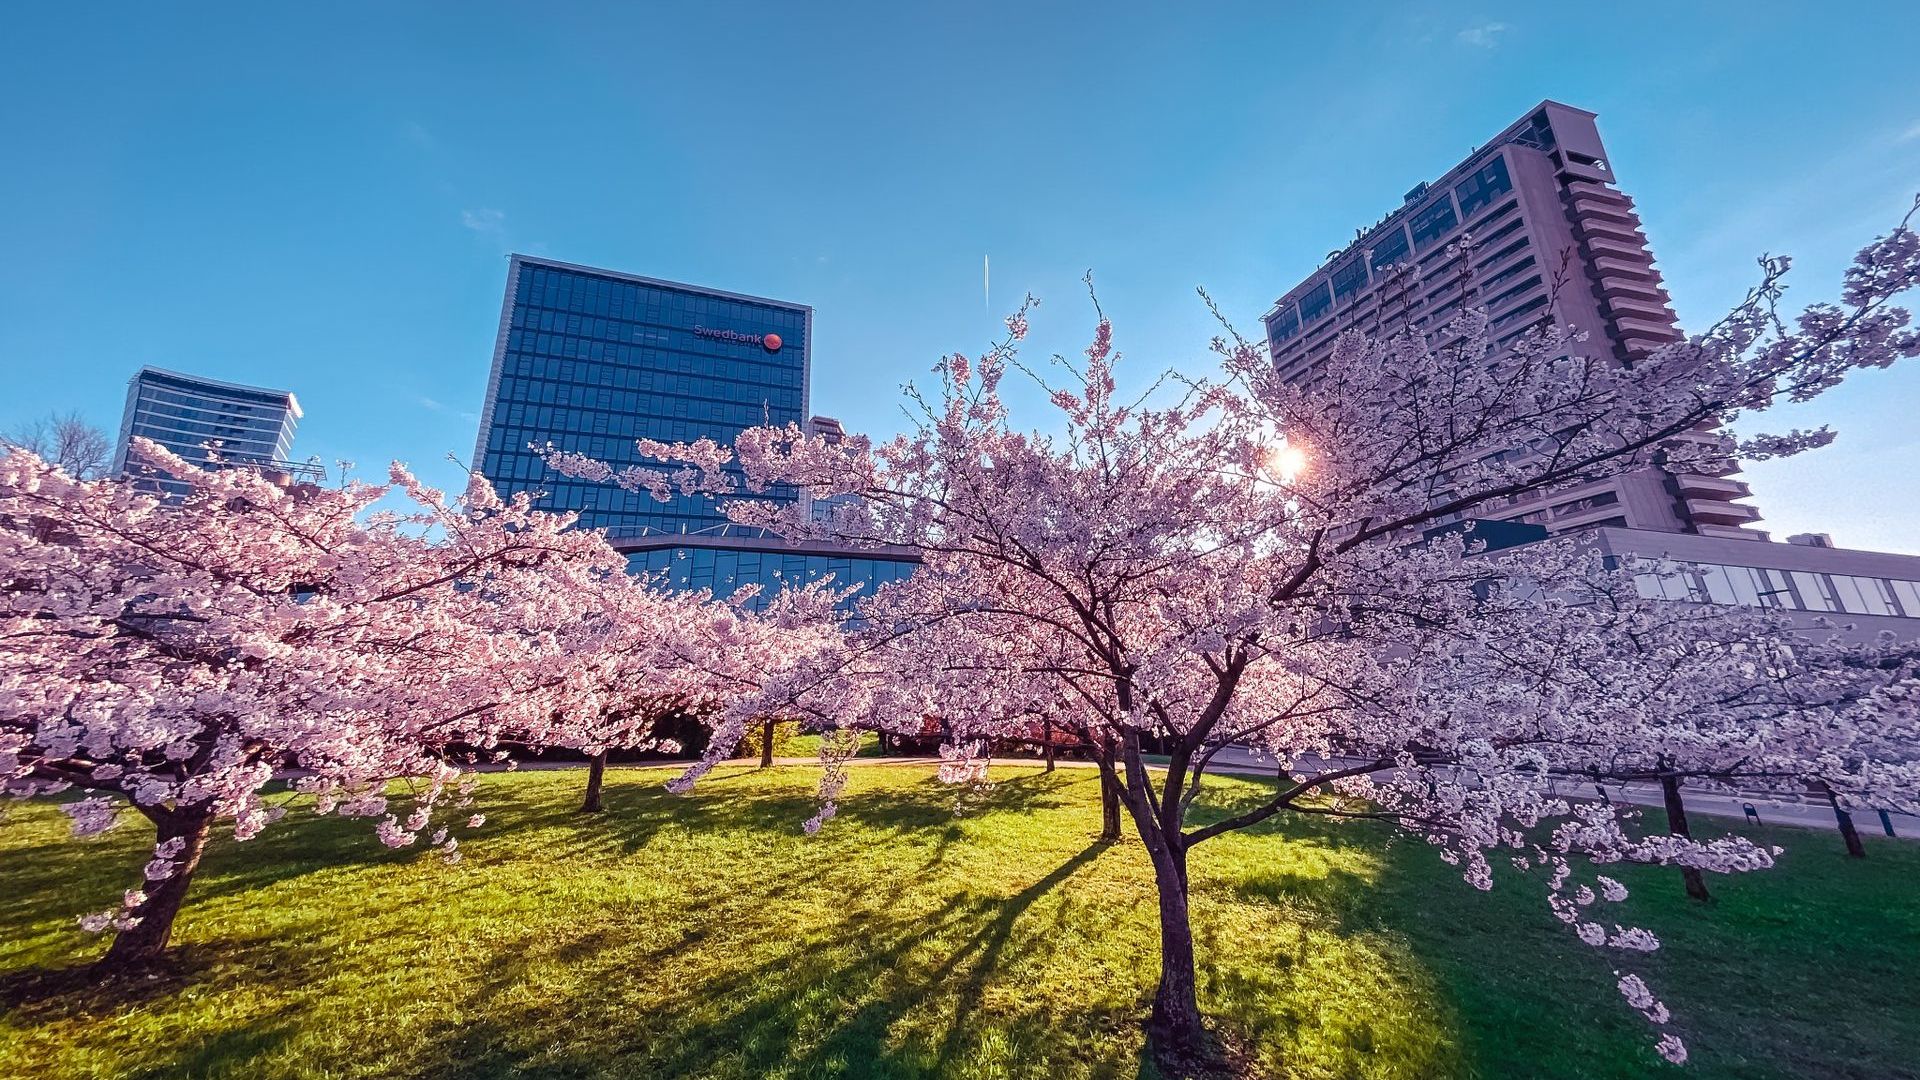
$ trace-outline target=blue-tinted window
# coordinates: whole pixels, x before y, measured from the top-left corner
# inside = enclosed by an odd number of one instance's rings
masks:
[[[1288,306],[1275,313],[1268,322],[1269,339],[1271,345],[1277,345],[1288,341],[1299,333],[1301,325],[1298,312],[1293,306]]]
[[[1451,200],[1443,195],[1440,200],[1416,214],[1410,224],[1413,244],[1416,251],[1425,251],[1459,224]]]
[[[1404,227],[1397,225],[1372,238],[1372,253],[1370,261],[1374,270],[1382,270],[1394,265],[1405,263],[1410,250]]]
[[[1484,167],[1454,188],[1459,200],[1459,211],[1463,218],[1470,220],[1477,211],[1490,203],[1500,195],[1512,190],[1512,184],[1504,157],[1496,156]]]
[[[1343,299],[1361,291],[1366,287],[1368,279],[1366,261],[1356,258],[1346,264],[1334,270],[1330,278],[1335,300]]]
[[[677,496],[669,502],[556,476],[526,447],[547,444],[624,464],[640,463],[631,443],[634,438],[683,441],[705,437],[729,444],[743,429],[768,421],[778,424],[803,420],[807,313],[802,309],[522,262],[516,279],[496,398],[492,403],[481,464],[503,492],[540,491],[542,508],[582,511],[581,524],[632,533],[696,531],[725,524],[724,516],[708,498]],[[782,488],[768,496],[791,499],[793,492]],[[771,348],[767,334],[780,336],[779,348]]]
[[[1298,305],[1301,322],[1307,325],[1325,315],[1331,309],[1332,299],[1326,284],[1322,282],[1309,292],[1300,298]]]
[[[627,557],[630,574],[662,574],[670,586],[681,589],[710,589],[717,596],[728,597],[746,586],[761,586],[748,606],[759,611],[786,586],[802,586],[831,578],[837,587],[857,586],[857,591],[842,605],[849,609],[884,585],[909,576],[916,565],[908,561],[881,557],[840,557],[688,547],[679,547],[635,553]]]

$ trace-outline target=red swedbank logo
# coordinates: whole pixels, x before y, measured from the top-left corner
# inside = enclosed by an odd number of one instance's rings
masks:
[[[777,352],[783,347],[783,341],[778,334],[770,333],[763,335],[757,335],[726,329],[711,328],[697,325],[692,329],[696,336],[733,343],[748,344],[758,344],[770,352]]]

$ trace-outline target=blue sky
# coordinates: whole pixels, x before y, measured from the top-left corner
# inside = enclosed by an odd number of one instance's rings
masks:
[[[296,390],[306,410],[295,451],[372,470],[395,457],[448,484],[471,452],[510,250],[810,303],[816,308],[813,408],[880,435],[900,426],[895,388],[950,350],[976,351],[1025,291],[1042,296],[1034,347],[1075,350],[1091,325],[1078,278],[1091,267],[1135,371],[1202,366],[1211,324],[1193,289],[1203,284],[1248,331],[1271,301],[1365,225],[1545,96],[1597,111],[1622,187],[1635,196],[1683,321],[1700,326],[1739,297],[1761,252],[1794,253],[1798,299],[1826,297],[1859,243],[1895,221],[1920,183],[1920,67],[1910,62],[1920,8],[1908,3],[1850,4],[1846,18],[1797,3],[1609,5],[1269,4],[1240,5],[564,4],[30,5],[10,12],[8,63],[0,68],[0,368],[0,427],[69,407],[117,427],[127,377],[142,363]],[[1843,545],[1919,553],[1920,365],[1871,374],[1772,425],[1828,421],[1842,430],[1835,447],[1747,472],[1770,529],[1831,531]],[[992,297],[982,297],[982,256],[992,257]]]

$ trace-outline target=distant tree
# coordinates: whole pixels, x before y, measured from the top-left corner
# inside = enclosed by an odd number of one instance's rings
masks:
[[[53,413],[0,434],[0,447],[28,450],[78,480],[102,479],[110,468],[113,455],[112,441],[106,433],[88,422],[77,411],[64,414]]]
[[[845,593],[826,582],[782,591],[754,610],[758,588],[745,589],[727,599],[717,599],[707,590],[676,590],[655,579],[621,574],[597,581],[578,625],[565,631],[565,676],[555,691],[548,725],[521,736],[528,742],[574,748],[589,756],[589,772],[582,812],[600,812],[607,754],[610,749],[678,751],[679,743],[666,732],[671,721],[711,722],[742,697],[757,701],[763,681],[817,651],[834,647],[839,634],[836,606]]]
[[[1163,377],[1132,398],[1118,392],[1111,326],[1102,314],[1084,357],[1026,368],[1013,348],[1028,328],[1025,308],[1007,321],[1013,338],[978,359],[953,354],[937,364],[938,394],[909,393],[918,428],[878,448],[857,437],[830,445],[795,425],[748,430],[731,447],[639,442],[641,455],[670,465],[614,467],[571,454],[548,454],[558,470],[656,495],[794,486],[835,508],[827,515],[746,498],[723,503],[731,520],[800,538],[915,548],[921,568],[864,602],[862,626],[837,666],[767,688],[837,714],[844,729],[918,730],[935,714],[949,736],[942,777],[978,781],[970,756],[1033,723],[1029,709],[996,698],[995,687],[1035,686],[1040,709],[1070,697],[1078,704],[1054,718],[1111,753],[1100,761],[1146,848],[1158,889],[1160,974],[1146,1031],[1155,1056],[1177,1074],[1211,1053],[1198,1001],[1187,867],[1191,850],[1209,839],[1283,815],[1383,820],[1423,836],[1478,889],[1494,885],[1493,859],[1548,871],[1554,908],[1587,944],[1630,952],[1657,947],[1652,934],[1579,914],[1626,895],[1615,880],[1572,886],[1575,863],[1658,862],[1726,872],[1768,867],[1771,853],[1737,837],[1636,836],[1617,806],[1569,802],[1554,791],[1554,774],[1605,766],[1619,752],[1648,761],[1723,723],[1711,686],[1694,698],[1705,712],[1624,710],[1601,742],[1588,730],[1629,680],[1583,678],[1580,662],[1634,667],[1635,645],[1589,613],[1590,554],[1559,540],[1486,557],[1463,535],[1424,536],[1463,517],[1651,465],[1705,474],[1826,444],[1828,430],[1717,439],[1778,402],[1811,400],[1852,372],[1920,354],[1920,338],[1893,299],[1920,283],[1920,239],[1905,223],[1858,254],[1835,303],[1781,312],[1785,260],[1765,260],[1760,285],[1720,323],[1623,365],[1547,317],[1533,327],[1494,328],[1486,310],[1468,310],[1432,332],[1373,339],[1349,332],[1310,382],[1283,380],[1262,348],[1231,335],[1215,341],[1222,378]],[[1215,753],[1231,743],[1260,745],[1298,773],[1255,806],[1196,824],[1187,816]],[[1010,370],[1029,373],[1054,406],[1035,431],[1015,426],[1000,386]],[[1663,1029],[1671,1017],[1636,974],[1618,982],[1627,1003]],[[1530,647],[1586,622],[1602,637],[1589,653]],[[731,752],[741,733],[723,725],[681,789]],[[1435,692],[1471,668],[1488,684],[1470,699]],[[1632,603],[1630,581],[1605,590],[1653,620],[1677,608]],[[1664,1030],[1655,1049],[1671,1062],[1687,1056],[1679,1036]],[[1149,768],[1149,745],[1170,755],[1163,773]],[[1901,782],[1900,769],[1859,773]]]

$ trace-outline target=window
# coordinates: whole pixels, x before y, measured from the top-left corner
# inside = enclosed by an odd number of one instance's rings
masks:
[[[1911,618],[1920,618],[1920,582],[1901,580],[1894,580],[1890,583],[1903,614]]]
[[[1799,599],[1799,607],[1804,610],[1826,612],[1836,610],[1834,598],[1831,590],[1824,580],[1812,573],[1800,571],[1793,571],[1789,574]]]
[[[1373,240],[1370,264],[1376,270],[1382,270],[1394,265],[1405,263],[1410,252],[1408,241],[1404,227],[1396,224],[1392,229],[1376,236]]]
[[[1310,323],[1325,315],[1330,310],[1332,302],[1327,285],[1323,282],[1299,300],[1299,315],[1303,324]]]
[[[1636,591],[1645,598],[1796,609],[1805,611],[1920,618],[1920,582],[1751,567],[1701,564],[1666,577],[1650,572],[1635,575]]]
[[[1555,506],[1552,510],[1552,517],[1557,519],[1569,517],[1603,507],[1618,504],[1618,493],[1611,491],[1603,491],[1591,496]]]
[[[1760,607],[1789,608],[1794,607],[1792,593],[1788,587],[1786,572],[1767,568],[1755,568],[1751,570],[1758,593]]]
[[[1886,583],[1878,579],[1845,575],[1829,575],[1846,611],[1859,614],[1884,615],[1894,614],[1891,592]]]
[[[1729,605],[1758,606],[1758,597],[1751,578],[1744,567],[1730,567],[1708,564],[1698,568],[1709,601],[1716,604]]]
[[[1494,320],[1491,325],[1493,329],[1499,329],[1508,325],[1547,305],[1548,297],[1541,296],[1527,302]]]
[[[1555,137],[1546,113],[1541,110],[1528,119],[1528,127],[1513,137],[1513,142],[1544,151],[1551,151],[1556,145]]]
[[[1417,251],[1425,251],[1457,226],[1458,221],[1450,198],[1443,196],[1439,201],[1416,214],[1411,221],[1412,242]]]
[[[1331,280],[1335,300],[1343,299],[1364,289],[1367,284],[1367,266],[1364,260],[1356,258],[1333,272]]]
[[[1523,235],[1493,254],[1476,262],[1476,269],[1485,269],[1498,263],[1515,253],[1527,247],[1529,243],[1528,238]],[[1477,245],[1484,246],[1490,244],[1494,238],[1489,238],[1483,241],[1476,241]]]
[[[1497,309],[1504,304],[1518,297],[1530,289],[1540,286],[1542,280],[1537,274],[1503,292],[1485,305],[1490,310]]]
[[[1519,261],[1512,267],[1496,275],[1485,282],[1483,288],[1490,291],[1497,288],[1533,267],[1535,263],[1534,258],[1530,255]]]
[[[1299,313],[1294,307],[1288,306],[1275,313],[1268,323],[1270,342],[1276,346],[1293,338],[1299,333],[1301,325]]]
[[[1459,210],[1463,218],[1470,220],[1475,213],[1501,195],[1512,190],[1512,184],[1504,157],[1497,156],[1485,166],[1454,188],[1459,200]]]
[[[1897,615],[1900,610],[1893,589],[1888,581],[1876,578],[1864,578],[1863,583],[1863,593],[1868,594],[1869,602],[1878,606],[1875,614]]]
[[[1695,590],[1691,583],[1691,572],[1681,570],[1669,575],[1649,572],[1636,574],[1634,580],[1638,595],[1646,599],[1662,599],[1672,601],[1691,601],[1696,599]]]

